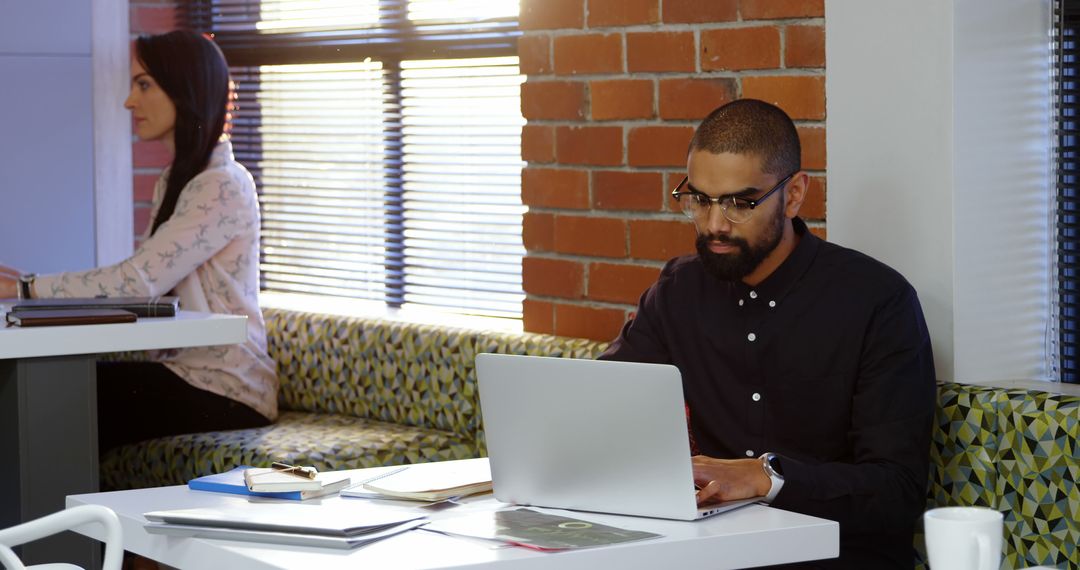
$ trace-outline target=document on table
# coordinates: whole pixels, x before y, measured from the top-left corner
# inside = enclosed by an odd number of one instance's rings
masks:
[[[353,486],[341,491],[341,495],[347,497],[405,499],[419,501],[440,501],[463,496],[490,491],[492,487],[489,463],[486,457],[468,460],[426,463],[403,466],[376,474]]]
[[[151,522],[200,527],[207,527],[341,537],[354,537],[383,530],[406,522],[424,518],[424,514],[409,510],[348,501],[330,500],[320,504],[296,502],[238,502],[215,508],[198,508],[148,512],[143,516]]]
[[[491,512],[475,513],[433,521],[425,530],[444,534],[492,540],[543,551],[553,551],[586,548],[656,538],[662,535],[610,526],[583,520],[548,514],[525,508],[517,508]]]
[[[205,538],[286,545],[305,546],[338,549],[350,549],[357,548],[400,533],[420,527],[427,523],[424,518],[400,523],[383,529],[355,536],[335,536],[290,532],[280,532],[182,524],[156,523],[148,523],[144,527],[148,533],[195,538]]]

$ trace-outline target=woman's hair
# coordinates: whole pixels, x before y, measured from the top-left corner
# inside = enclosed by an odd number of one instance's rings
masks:
[[[170,98],[176,109],[176,120],[174,130],[175,153],[163,198],[152,226],[151,234],[170,218],[174,211],[181,191],[192,179],[206,168],[213,150],[224,131],[230,99],[230,79],[226,61],[219,48],[210,40],[202,35],[188,31],[173,31],[165,34],[139,37],[135,43],[135,55],[143,67]]]

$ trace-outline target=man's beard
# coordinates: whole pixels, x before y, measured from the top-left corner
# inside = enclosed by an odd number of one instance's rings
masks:
[[[722,281],[735,281],[741,279],[756,269],[761,263],[779,244],[782,238],[785,218],[781,209],[765,228],[761,240],[752,246],[745,239],[716,234],[699,234],[696,240],[696,249],[706,270]],[[736,252],[724,254],[715,253],[708,249],[709,242],[719,242],[733,245],[737,248]]]

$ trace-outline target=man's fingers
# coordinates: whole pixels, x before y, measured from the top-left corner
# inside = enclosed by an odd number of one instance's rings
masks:
[[[697,501],[699,505],[709,502],[717,502],[723,500],[722,494],[724,487],[720,482],[715,480],[707,482],[697,493]]]

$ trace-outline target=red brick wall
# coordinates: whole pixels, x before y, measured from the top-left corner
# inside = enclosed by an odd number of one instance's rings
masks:
[[[522,110],[528,124],[523,128],[522,155],[527,164],[522,173],[522,199],[529,208],[522,227],[527,255],[523,262],[525,331],[611,340],[668,258],[693,252],[694,226],[672,208],[668,192],[685,174],[686,149],[696,123],[718,105],[739,97],[759,98],[780,105],[795,119],[803,144],[803,168],[811,172],[812,190],[801,212],[816,233],[825,234],[825,81],[823,0],[521,0],[521,71],[529,76],[522,88]]]
[[[153,187],[163,168],[169,164],[171,157],[163,144],[156,142],[150,143],[138,141],[133,132],[132,144],[134,179],[134,230],[136,242],[148,226]],[[130,27],[133,40],[141,34],[152,34],[168,32],[178,27],[179,19],[177,8],[178,2],[171,0],[130,0]]]

